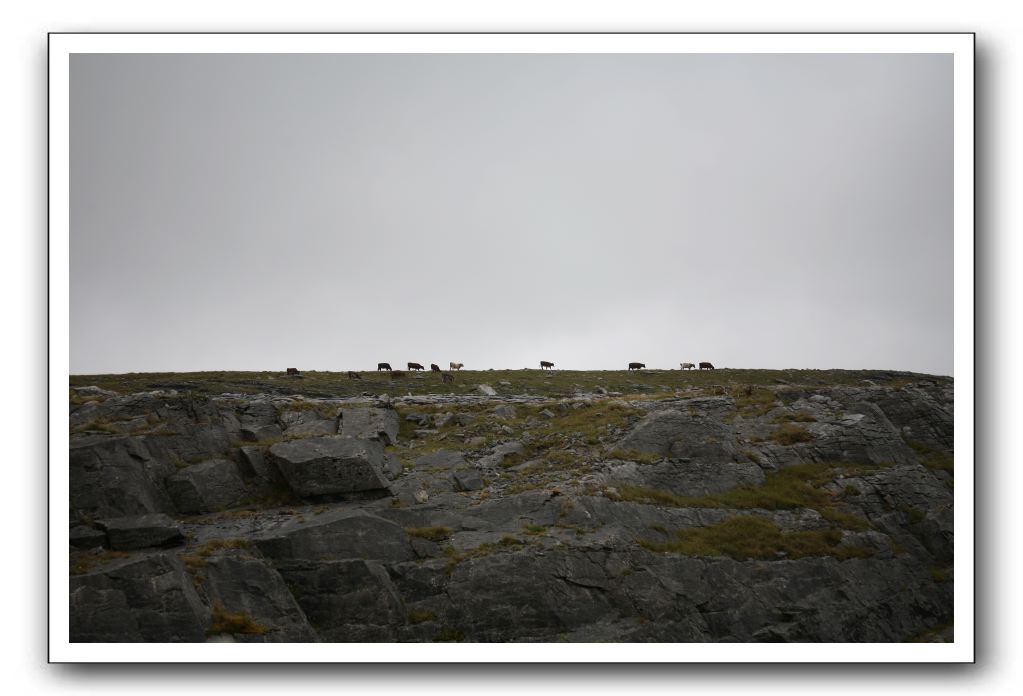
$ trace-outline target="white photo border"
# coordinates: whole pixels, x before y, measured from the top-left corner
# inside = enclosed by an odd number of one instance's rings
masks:
[[[974,34],[966,33],[501,33],[54,33],[49,35],[49,352],[49,661],[54,662],[151,663],[249,662],[270,663],[478,663],[967,663],[975,661],[974,454],[974,143]],[[264,644],[191,643],[122,644],[113,652],[108,644],[72,643],[69,639],[69,571],[66,505],[69,494],[66,388],[70,369],[69,70],[71,53],[764,53],[942,53],[954,56],[954,336],[956,457],[954,643],[638,644],[481,643],[439,644],[390,644],[386,650],[376,643]]]

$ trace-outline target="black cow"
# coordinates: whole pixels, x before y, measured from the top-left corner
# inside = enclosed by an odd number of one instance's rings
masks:
[[[715,369],[713,365],[709,362],[700,362],[699,365],[699,369],[701,370],[708,369],[713,370]]]
[[[379,371],[384,370],[391,371],[391,366],[387,363],[378,363],[377,371],[378,370]]]
[[[407,367],[409,371],[417,370],[420,371],[424,369],[423,365],[415,362],[408,362]]]
[[[441,372],[441,368],[436,364],[431,364],[430,369],[434,372]]]
[[[351,379],[361,379],[361,375],[357,372],[352,371],[348,371],[348,378]]]
[[[554,363],[553,362],[545,361],[540,361],[540,368],[543,369],[553,369],[554,365]]]
[[[637,370],[645,368],[645,364],[637,362],[630,362],[628,368],[630,370]]]
[[[296,376],[301,375],[300,371],[296,368],[287,368],[287,375]]]

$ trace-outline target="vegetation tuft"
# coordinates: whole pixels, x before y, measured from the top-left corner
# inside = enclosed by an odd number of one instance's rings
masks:
[[[791,445],[796,443],[809,441],[813,439],[812,434],[803,427],[792,423],[785,423],[772,432],[769,437],[773,440],[783,445]]]
[[[840,546],[842,539],[842,530],[832,528],[820,530],[783,532],[772,520],[755,516],[735,516],[710,527],[676,530],[674,539],[664,542],[638,541],[642,547],[657,553],[674,553],[693,556],[724,556],[739,560],[760,559],[799,558],[811,556],[829,556],[841,559],[869,557],[873,554],[872,550],[859,546]]]
[[[243,612],[236,613],[230,612],[220,603],[213,605],[212,614],[212,622],[210,627],[207,631],[208,635],[231,634],[262,635],[268,632],[267,628],[263,626],[247,613]]]
[[[453,529],[445,526],[432,526],[428,527],[409,527],[405,528],[406,533],[411,537],[420,538],[435,542],[440,542],[450,537],[453,533]]]

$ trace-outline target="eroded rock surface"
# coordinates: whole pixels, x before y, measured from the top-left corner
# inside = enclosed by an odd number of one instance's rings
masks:
[[[553,397],[489,394],[469,384],[470,393],[340,399],[258,394],[205,399],[164,389],[132,395],[84,386],[72,390],[69,522],[71,640],[101,642],[457,641],[880,642],[951,639],[954,553],[953,381],[927,376],[885,387],[884,375],[848,386],[778,378],[750,386],[731,383],[720,369],[709,386],[667,392],[638,381],[627,398],[608,388]]]

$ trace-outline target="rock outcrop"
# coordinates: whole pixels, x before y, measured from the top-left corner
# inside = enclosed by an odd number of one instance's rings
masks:
[[[765,379],[755,385],[733,384],[720,369],[704,387],[652,395],[644,383],[625,399],[611,388],[549,397],[497,395],[467,383],[464,393],[408,397],[300,398],[277,393],[204,398],[167,391],[122,395],[106,389],[75,388],[71,408],[69,531],[71,636],[74,641],[108,642],[595,641],[889,642],[951,639],[954,540],[953,387],[951,379],[919,376],[888,386],[854,380],[828,386],[819,380]]]

